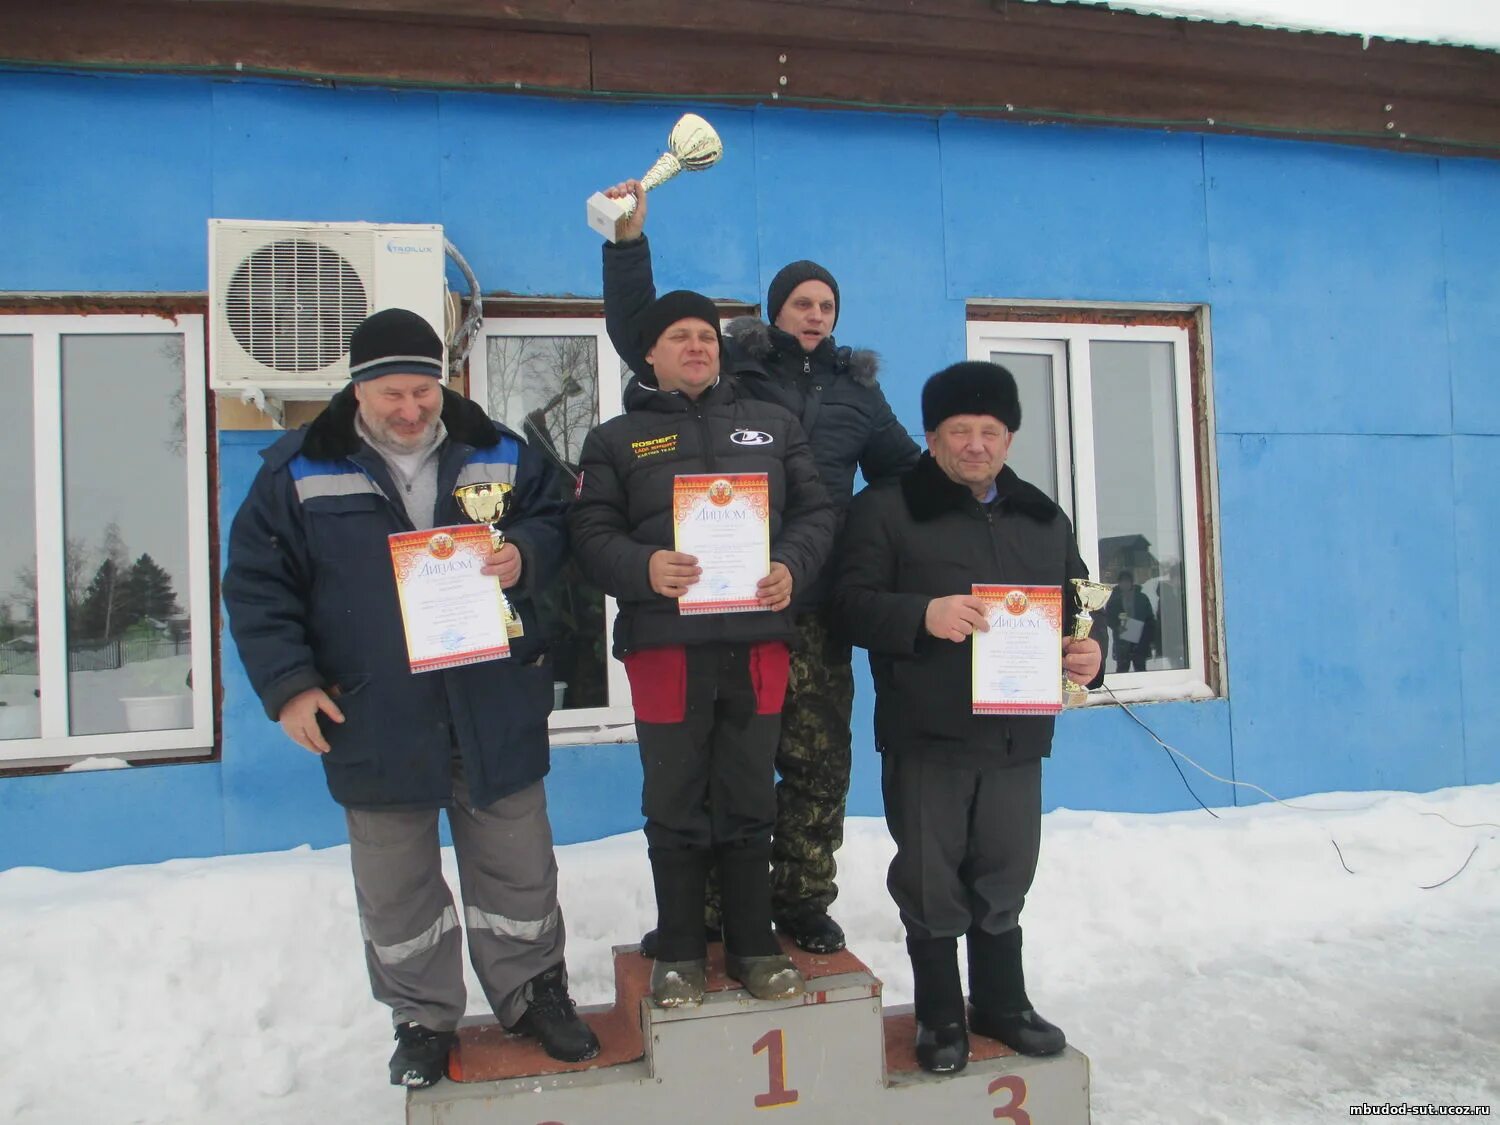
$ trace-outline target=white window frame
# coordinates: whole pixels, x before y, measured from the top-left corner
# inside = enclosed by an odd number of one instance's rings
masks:
[[[607,334],[604,318],[600,316],[520,317],[486,316],[469,358],[469,394],[472,399],[488,410],[488,342],[493,338],[520,337],[573,336],[592,337],[596,341],[599,370],[599,418],[601,422],[622,413],[621,360]],[[615,742],[625,743],[637,741],[629,682],[623,665],[612,653],[611,639],[618,610],[615,598],[605,595],[605,628],[606,676],[609,704],[603,707],[573,708],[554,711],[549,718],[549,737],[552,745],[573,745]]]
[[[186,314],[0,316],[0,335],[30,337],[32,345],[33,406],[40,737],[0,740],[0,769],[62,765],[93,756],[134,761],[212,755],[214,747],[211,588],[209,557],[208,471],[203,316]],[[189,597],[192,691],[192,726],[184,729],[79,735],[66,734],[69,725],[68,658],[66,627],[64,473],[61,352],[63,337],[82,335],[178,335],[183,341]]]
[[[1089,704],[1214,698],[1217,694],[1209,682],[1204,626],[1205,582],[1200,537],[1200,488],[1195,456],[1197,441],[1192,384],[1192,354],[1188,329],[1169,325],[1027,321],[969,320],[967,326],[968,355],[986,361],[993,350],[1052,355],[1060,504],[1072,519],[1081,556],[1096,580],[1105,581],[1099,569],[1090,347],[1092,341],[1162,342],[1172,346],[1178,457],[1177,466],[1183,537],[1183,579],[1186,599],[1187,667],[1179,669],[1118,673],[1107,670],[1105,684],[1115,695],[1097,690],[1088,697]]]

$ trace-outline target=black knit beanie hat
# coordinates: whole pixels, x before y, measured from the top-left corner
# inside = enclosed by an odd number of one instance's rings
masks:
[[[635,324],[637,339],[642,353],[649,352],[655,345],[664,331],[677,321],[688,318],[700,319],[713,327],[722,349],[723,342],[719,324],[719,312],[711,299],[694,291],[676,290],[661,296],[638,315]]]
[[[924,385],[921,400],[923,426],[925,431],[933,433],[946,418],[961,414],[988,415],[996,418],[1013,433],[1019,430],[1021,423],[1021,407],[1015,379],[1007,369],[994,363],[979,361],[967,361],[955,364],[931,376]]]
[[[769,286],[767,296],[767,320],[774,325],[784,303],[797,286],[809,280],[818,280],[827,284],[832,291],[835,303],[833,324],[830,328],[836,325],[841,306],[838,285],[832,274],[819,264],[809,260],[799,260],[784,266],[775,276]]]
[[[357,383],[393,374],[429,375],[439,379],[444,377],[442,341],[427,320],[415,312],[400,308],[389,308],[371,314],[354,329],[350,342],[350,380]]]

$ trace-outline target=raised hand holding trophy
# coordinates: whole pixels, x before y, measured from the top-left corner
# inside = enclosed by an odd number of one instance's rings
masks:
[[[1074,579],[1070,581],[1074,589],[1078,609],[1071,635],[1074,640],[1084,640],[1089,638],[1093,622],[1092,611],[1102,609],[1107,602],[1112,590],[1111,586],[1082,579]],[[1080,705],[1089,695],[1089,688],[1075,683],[1064,674],[1063,679],[1064,701],[1066,706]]]
[[[492,549],[497,551],[506,544],[505,534],[498,526],[505,514],[513,484],[498,482],[480,482],[455,487],[453,494],[460,508],[472,522],[490,525]],[[512,639],[524,636],[523,623],[502,590],[501,596],[507,636]]]
[[[641,179],[642,190],[648,191],[671,179],[684,170],[701,171],[718,162],[723,156],[723,143],[711,125],[698,115],[689,113],[680,118],[668,136],[668,152],[663,153]],[[635,197],[613,198],[596,191],[587,202],[588,222],[592,229],[611,242],[618,241],[618,223],[630,215],[635,207]]]

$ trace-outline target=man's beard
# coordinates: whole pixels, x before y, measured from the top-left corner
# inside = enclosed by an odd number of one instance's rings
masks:
[[[435,432],[439,416],[434,412],[420,430],[407,433],[403,433],[384,421],[373,421],[368,418],[363,419],[367,429],[381,442],[409,452],[418,450],[430,443]]]

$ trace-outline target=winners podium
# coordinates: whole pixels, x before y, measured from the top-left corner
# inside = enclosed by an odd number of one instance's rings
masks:
[[[808,982],[804,996],[780,1003],[754,1000],[723,973],[722,944],[710,945],[707,997],[699,1008],[660,1010],[649,1002],[650,962],[632,945],[614,950],[616,997],[614,1006],[580,1010],[602,1042],[600,1056],[574,1065],[549,1058],[533,1040],[509,1035],[495,1023],[463,1027],[449,1064],[449,1080],[407,1094],[407,1125],[624,1125],[654,1121],[733,1123],[765,1122],[768,1110],[779,1120],[825,1123],[1010,1122],[1014,1125],[1088,1125],[1089,1075],[1087,1058],[1071,1047],[1051,1058],[1020,1057],[993,1040],[971,1035],[969,1064],[959,1075],[935,1076],[918,1069],[914,1053],[915,1022],[909,1006],[884,1011],[879,980],[851,952],[815,956],[783,943]]]

